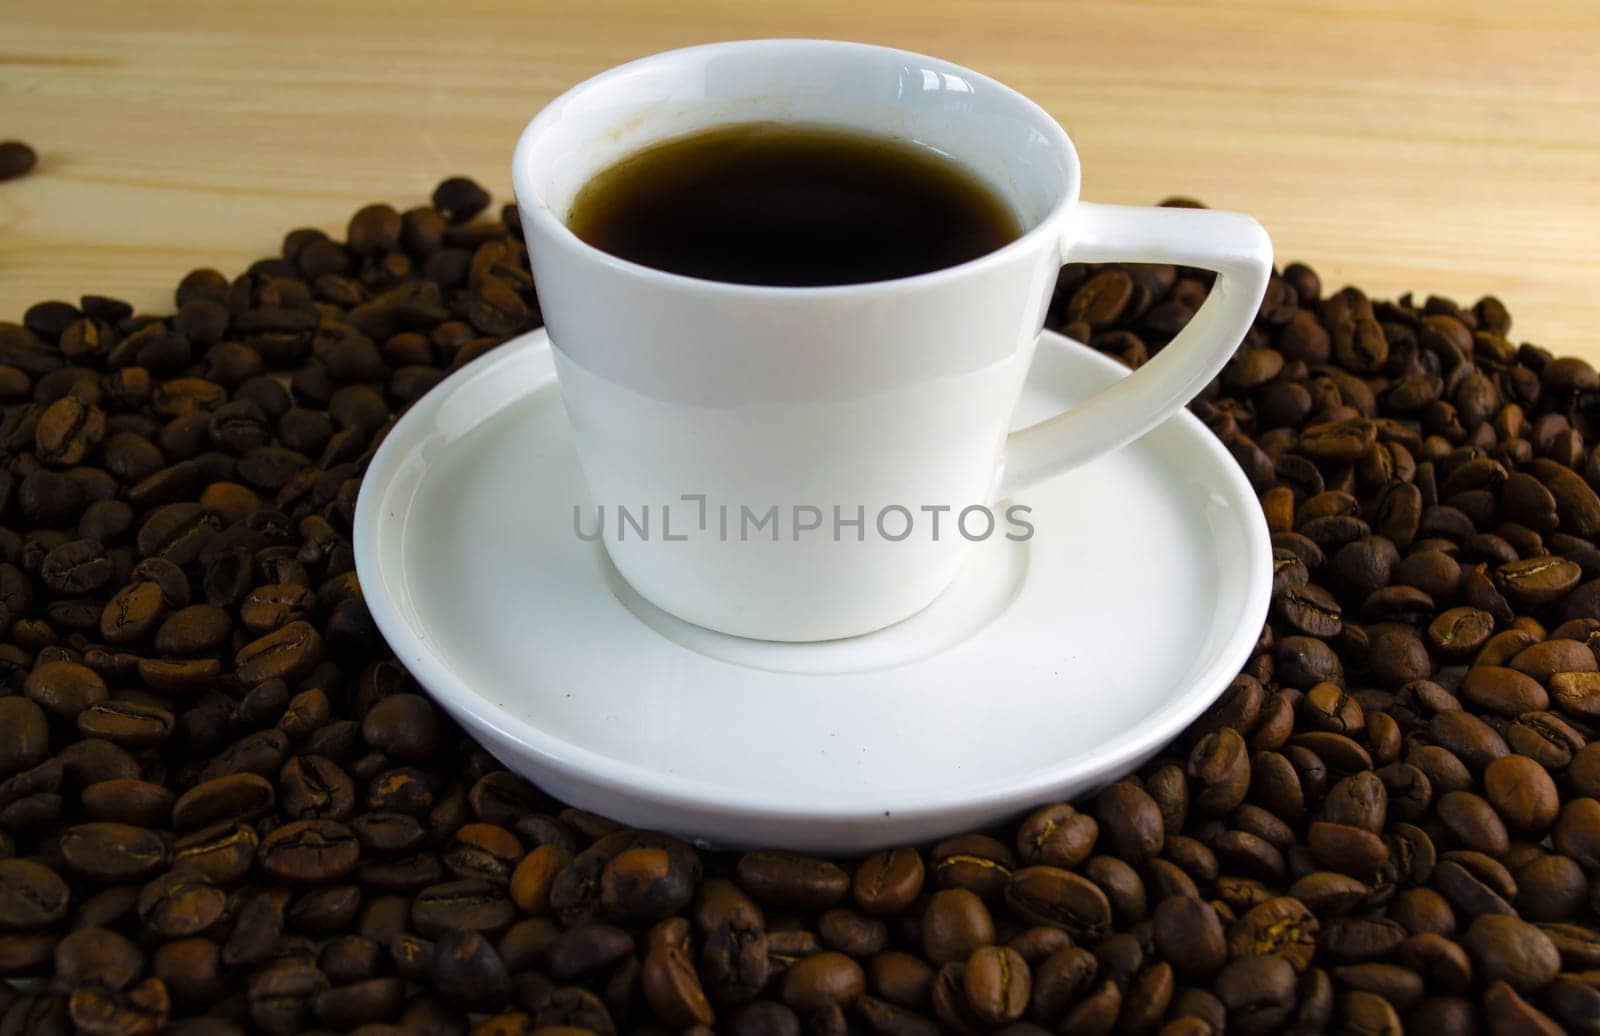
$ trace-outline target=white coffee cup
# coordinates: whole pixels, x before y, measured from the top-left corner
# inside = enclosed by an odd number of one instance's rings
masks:
[[[563,396],[593,501],[548,501],[574,513],[574,535],[599,535],[616,569],[643,598],[684,620],[737,636],[786,641],[824,640],[863,634],[907,618],[929,604],[951,583],[989,514],[989,535],[1022,535],[997,500],[1137,438],[1185,404],[1218,372],[1251,325],[1271,271],[1267,234],[1248,216],[1208,210],[1128,207],[1079,202],[1079,163],[1072,143],[1054,119],[1024,96],[980,74],[934,58],[876,46],[816,40],[760,40],[706,45],[646,57],[601,74],[560,95],[529,123],[515,149],[513,180]],[[576,194],[595,173],[650,144],[720,124],[753,121],[829,124],[932,145],[997,188],[1022,218],[1023,236],[981,258],[926,274],[880,282],[820,288],[767,287],[709,281],[656,270],[612,256],[580,240],[564,223]],[[1148,364],[1088,402],[1008,436],[1008,429],[1062,263],[1106,261],[1162,262],[1215,270],[1215,288],[1188,326]]]

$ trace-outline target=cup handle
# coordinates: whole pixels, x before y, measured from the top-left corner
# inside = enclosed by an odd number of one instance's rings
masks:
[[[1212,290],[1189,324],[1153,359],[1106,390],[1060,414],[1009,434],[995,496],[1000,499],[1123,445],[1145,433],[1192,399],[1224,366],[1255,319],[1271,272],[1272,252],[1269,237],[1255,220],[1242,214],[1212,210],[1080,203],[1064,231],[1063,261],[1086,262],[1119,261],[1165,263],[1209,269],[1219,274]]]

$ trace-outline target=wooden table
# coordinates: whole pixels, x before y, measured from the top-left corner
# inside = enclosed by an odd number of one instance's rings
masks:
[[[807,35],[887,43],[944,56],[998,77],[1037,99],[1071,130],[1084,160],[1086,198],[1147,203],[1177,192],[1257,215],[1273,234],[1281,260],[1308,260],[1334,285],[1355,281],[1375,294],[1441,292],[1464,302],[1494,291],[1517,315],[1513,336],[1600,361],[1600,4],[1593,0],[1374,0],[1368,4],[1144,0],[823,0],[276,0],[269,4],[6,0],[0,35],[0,136],[29,140],[43,156],[32,176],[0,185],[0,319],[17,319],[31,301],[98,291],[153,309],[170,308],[170,289],[187,269],[207,264],[232,273],[277,247],[285,230],[302,224],[340,230],[353,207],[375,199],[415,205],[443,175],[466,172],[507,199],[509,150],[524,121],[559,90],[610,65],[661,49],[724,38]]]

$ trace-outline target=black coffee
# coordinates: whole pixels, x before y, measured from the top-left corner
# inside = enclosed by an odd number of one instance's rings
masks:
[[[996,191],[959,164],[929,147],[833,127],[749,122],[720,127],[650,146],[603,170],[580,190],[567,221],[579,238],[613,255],[661,270],[711,280],[777,286],[839,285],[902,278],[955,265],[994,251],[1023,233],[1016,214]]]

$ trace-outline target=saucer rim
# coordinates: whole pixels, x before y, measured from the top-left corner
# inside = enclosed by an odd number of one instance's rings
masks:
[[[1221,694],[1248,659],[1267,615],[1271,590],[1271,539],[1260,506],[1236,508],[1243,518],[1248,586],[1238,623],[1206,665],[1154,716],[1095,747],[1026,774],[1024,779],[980,790],[952,788],[943,794],[890,803],[855,800],[847,809],[826,802],[799,803],[742,798],[741,790],[681,776],[606,755],[558,737],[474,689],[433,650],[391,598],[410,582],[404,571],[388,580],[379,549],[382,506],[410,452],[438,433],[430,419],[460,387],[499,366],[527,362],[526,351],[554,348],[544,327],[510,340],[449,375],[416,403],[390,428],[363,476],[352,527],[356,572],[370,613],[393,653],[420,686],[470,731],[482,727],[537,760],[537,766],[505,764],[513,770],[547,769],[561,784],[587,786],[640,804],[683,811],[694,815],[788,823],[846,824],[925,819],[948,813],[996,811],[1044,801],[1063,787],[1094,788],[1132,771],[1174,739]],[[1231,454],[1192,413],[1183,408],[1156,427],[1179,421],[1228,484],[1219,488],[1236,501],[1256,504],[1256,494]],[[1059,348],[1103,371],[1124,378],[1130,371],[1118,362],[1067,336],[1042,330],[1038,348]],[[1121,449],[1139,448],[1144,435]],[[403,570],[405,553],[393,560]]]

